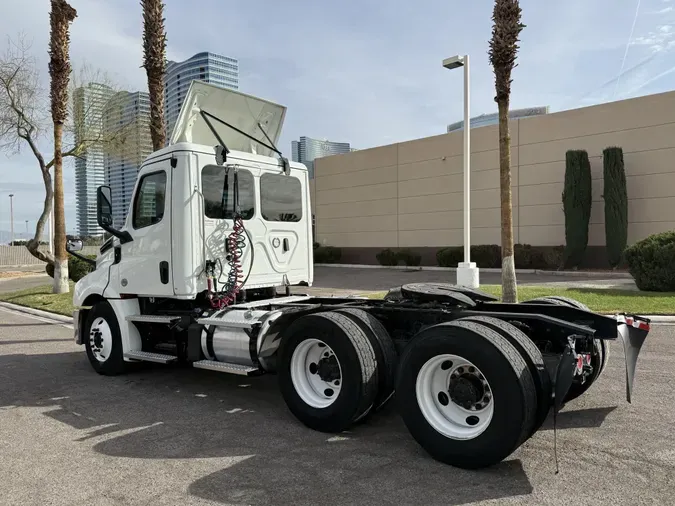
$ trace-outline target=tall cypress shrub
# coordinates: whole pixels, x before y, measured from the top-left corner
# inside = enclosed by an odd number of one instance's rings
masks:
[[[603,167],[604,187],[603,196],[604,200],[606,248],[608,260],[611,267],[615,268],[621,263],[627,243],[628,210],[626,180],[622,147],[608,147],[603,152]]]
[[[566,168],[563,194],[562,199],[565,218],[565,236],[566,240],[565,257],[565,266],[575,268],[580,265],[588,243],[588,232],[591,212],[592,196],[592,183],[589,158],[586,150],[568,150],[566,154]]]

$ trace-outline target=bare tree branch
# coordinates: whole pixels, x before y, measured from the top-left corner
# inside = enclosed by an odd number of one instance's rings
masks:
[[[53,265],[54,257],[47,252],[37,250],[52,208],[53,186],[51,170],[54,165],[54,157],[46,159],[42,152],[51,146],[40,147],[42,143],[52,141],[46,137],[51,125],[49,96],[40,81],[38,63],[31,53],[31,45],[21,33],[15,40],[8,38],[7,49],[0,57],[0,150],[10,155],[18,154],[27,147],[35,158],[40,169],[45,188],[45,198],[43,210],[37,222],[34,236],[26,245],[33,256]],[[132,122],[104,122],[104,116],[110,108],[116,105],[115,97],[123,93],[108,74],[85,64],[72,73],[69,85],[67,112],[64,124],[64,138],[61,152],[63,158],[81,158],[91,149],[107,155],[116,156],[123,151],[134,130]],[[106,91],[103,101],[78,104],[77,98],[82,94],[75,91],[94,85]]]

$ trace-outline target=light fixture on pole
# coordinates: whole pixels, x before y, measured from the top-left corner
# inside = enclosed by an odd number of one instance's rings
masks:
[[[14,226],[13,207],[13,200],[14,194],[9,194],[10,202],[10,245],[14,245]]]
[[[479,271],[476,263],[470,261],[470,195],[471,191],[470,184],[470,88],[469,55],[455,56],[443,60],[443,67],[450,70],[462,67],[464,68],[464,140],[463,157],[464,205],[464,262],[458,263],[457,274],[457,285],[475,288],[479,287]]]

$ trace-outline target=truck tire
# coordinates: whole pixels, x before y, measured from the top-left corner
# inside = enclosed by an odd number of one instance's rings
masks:
[[[127,369],[123,356],[123,350],[119,325],[116,315],[111,305],[106,300],[95,304],[89,312],[83,330],[83,338],[88,359],[96,372],[103,375],[114,376],[122,373]]]
[[[420,332],[410,343],[401,356],[396,386],[396,398],[400,413],[413,438],[435,459],[447,464],[466,469],[475,469],[497,464],[516,450],[531,434],[537,415],[537,393],[533,379],[526,361],[508,339],[482,324],[461,320],[431,326]]]
[[[603,373],[609,358],[609,345],[603,339],[593,339],[594,352],[591,357],[591,364],[594,370],[592,375],[583,384],[576,380],[573,383],[564,399],[565,403],[573,400],[584,394],[601,375]],[[548,296],[532,299],[523,303],[547,303],[559,305],[565,305],[588,311],[591,310],[585,304],[570,298],[559,296]]]
[[[382,408],[393,396],[398,358],[398,354],[394,344],[388,332],[379,320],[367,312],[359,309],[346,308],[335,310],[336,313],[344,314],[357,324],[368,338],[375,353],[378,376],[378,391],[374,401],[373,412]]]
[[[472,321],[490,328],[508,340],[519,352],[526,362],[534,381],[537,394],[537,412],[534,425],[530,436],[538,430],[546,419],[552,405],[552,385],[550,377],[545,365],[543,357],[539,349],[529,337],[514,325],[494,317],[477,316],[463,318],[457,321]]]
[[[378,386],[378,375],[375,351],[364,331],[346,315],[333,312],[324,312],[302,316],[292,323],[283,334],[279,350],[278,380],[282,395],[291,413],[307,427],[323,432],[342,432],[367,415],[373,406]]]

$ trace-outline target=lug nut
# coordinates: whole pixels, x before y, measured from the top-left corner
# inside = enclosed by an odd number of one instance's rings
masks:
[[[469,367],[469,371],[470,373],[474,373],[475,372],[475,368],[473,367]]]
[[[458,369],[458,373],[461,374],[464,372],[464,368],[463,367],[459,367]]]

